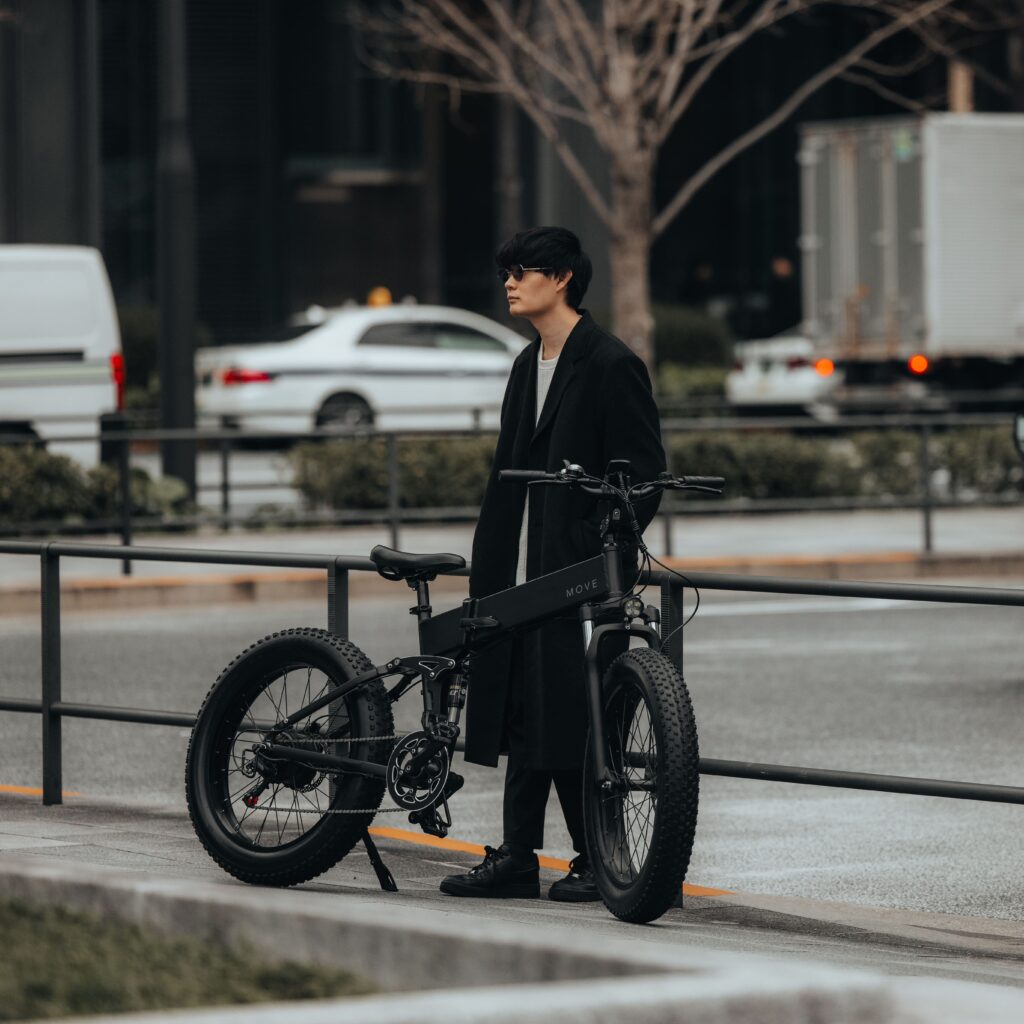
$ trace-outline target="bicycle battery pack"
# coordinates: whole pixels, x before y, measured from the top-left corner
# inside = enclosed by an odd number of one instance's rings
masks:
[[[498,621],[497,629],[506,630],[529,626],[593,600],[600,600],[608,595],[610,588],[603,554],[481,599],[476,603],[475,614],[479,618],[490,617]],[[448,655],[462,647],[464,610],[461,606],[420,623],[419,631],[421,654]]]

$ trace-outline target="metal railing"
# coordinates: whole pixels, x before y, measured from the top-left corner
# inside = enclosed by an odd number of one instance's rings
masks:
[[[479,425],[466,429],[381,430],[359,428],[306,431],[240,431],[236,429],[135,429],[48,436],[47,443],[97,442],[108,447],[118,471],[119,513],[115,519],[84,521],[76,530],[116,532],[127,547],[138,528],[256,525],[279,523],[291,526],[313,525],[386,524],[391,547],[400,548],[402,525],[419,522],[449,523],[474,521],[478,510],[471,507],[403,508],[398,450],[401,442],[414,439],[472,437],[494,432]],[[884,498],[851,496],[822,498],[736,499],[683,503],[667,498],[658,511],[665,555],[673,556],[673,519],[678,516],[702,514],[915,509],[921,514],[921,552],[933,551],[933,513],[938,509],[982,504],[995,505],[1020,502],[1020,495],[978,495],[969,502],[936,494],[933,482],[933,439],[937,433],[959,427],[1000,426],[1010,431],[1010,414],[1002,412],[956,415],[916,415],[860,416],[824,423],[805,417],[770,418],[667,419],[661,424],[664,437],[697,433],[780,431],[834,435],[865,430],[901,430],[917,434],[916,487],[914,494]],[[234,512],[231,495],[246,489],[290,489],[290,483],[279,481],[242,485],[232,479],[231,461],[237,447],[247,441],[274,439],[283,442],[352,438],[384,440],[387,487],[385,507],[326,512],[304,509],[296,513],[251,515]],[[189,515],[138,518],[132,515],[130,483],[132,445],[180,440],[200,444],[218,454],[219,483],[199,488],[220,493],[220,511]],[[5,529],[26,534],[68,532],[66,523],[9,524]],[[27,444],[39,442],[23,435],[0,435],[0,443]],[[130,573],[130,561],[125,558],[124,573]]]
[[[369,558],[139,547],[52,542],[0,542],[0,554],[34,556],[40,558],[41,614],[41,691],[39,700],[0,697],[0,711],[42,715],[42,800],[46,806],[62,802],[62,723],[64,718],[88,718],[122,722],[191,727],[196,721],[192,713],[64,701],[62,694],[61,673],[60,558],[68,556],[93,558],[167,562],[320,569],[326,571],[327,629],[342,636],[348,636],[349,572],[377,570]],[[662,625],[670,658],[683,666],[683,598],[685,586],[713,590],[886,599],[996,606],[1024,607],[1024,590],[907,584],[826,581],[686,572],[686,581],[668,572],[645,573],[645,582],[661,587]],[[1024,787],[1017,787],[707,758],[700,758],[701,774],[874,791],[1017,804],[1024,804]],[[466,577],[468,569],[452,574]]]

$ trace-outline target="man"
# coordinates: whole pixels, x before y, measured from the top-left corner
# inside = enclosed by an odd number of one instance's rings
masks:
[[[540,226],[514,235],[495,255],[512,314],[529,320],[538,336],[515,360],[504,397],[499,437],[473,543],[470,595],[486,596],[600,553],[603,509],[596,499],[569,487],[531,488],[497,480],[501,469],[559,470],[567,459],[600,476],[611,459],[629,459],[634,481],[651,480],[666,468],[658,417],[645,365],[623,343],[601,329],[581,306],[592,273],[590,260],[571,230]],[[585,853],[582,768],[587,729],[582,632],[575,613],[483,652],[474,661],[467,715],[466,760],[494,767],[500,753],[508,752],[504,795],[502,844],[469,873],[445,877],[440,890],[453,896],[539,897],[538,848],[542,847],[545,807],[553,782],[576,853],[568,875],[551,886],[549,898],[568,902],[600,899]],[[643,527],[653,518],[657,503],[651,500],[636,509]]]

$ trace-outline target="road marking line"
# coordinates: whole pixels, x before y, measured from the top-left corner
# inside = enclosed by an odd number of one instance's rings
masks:
[[[0,785],[0,792],[15,793],[15,794],[33,796],[42,796],[44,791],[40,788],[11,785]],[[62,791],[62,796],[78,796],[81,794],[76,791]]]
[[[368,828],[371,835],[438,849],[456,851],[481,855],[485,854],[484,846],[457,839],[442,838],[398,828],[380,826]],[[684,883],[683,889],[684,895],[697,896],[717,896],[733,894],[728,890],[706,887]],[[562,872],[569,871],[569,861],[545,856],[538,856],[541,867]]]

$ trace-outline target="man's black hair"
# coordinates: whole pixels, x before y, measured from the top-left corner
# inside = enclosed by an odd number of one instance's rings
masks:
[[[592,265],[589,256],[583,251],[578,236],[564,227],[542,226],[528,229],[517,233],[502,245],[494,257],[499,268],[506,269],[518,264],[527,267],[545,267],[546,276],[559,277],[567,271],[573,272],[566,289],[566,301],[571,308],[579,310],[592,276]]]

